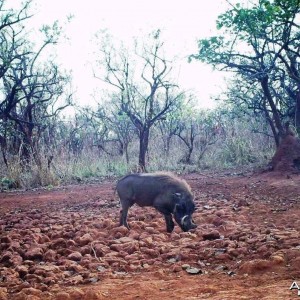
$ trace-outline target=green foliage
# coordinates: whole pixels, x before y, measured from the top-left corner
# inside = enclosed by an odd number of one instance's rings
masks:
[[[282,1],[272,0],[274,1],[262,0],[254,2],[250,8],[244,8],[240,3],[236,4],[234,8],[227,11],[219,16],[216,23],[218,29],[225,28],[229,32],[234,34],[238,34],[242,32],[248,34],[248,38],[254,35],[259,36],[262,34],[262,38],[265,34],[267,28],[271,26],[275,26],[276,22],[281,22],[288,19],[293,18],[294,13],[299,9],[299,1],[295,0]]]
[[[264,117],[271,128],[275,143],[278,147],[280,140],[284,134],[284,123],[288,121],[300,131],[300,114],[296,104],[299,96],[300,73],[298,67],[300,62],[299,47],[300,34],[297,22],[300,15],[300,6],[299,1],[293,0],[284,1],[278,0],[258,0],[244,5],[238,4],[219,16],[217,22],[217,27],[220,31],[220,35],[198,40],[198,46],[199,50],[197,54],[190,55],[190,59],[196,59],[209,64],[220,70],[226,70],[235,74],[234,80],[226,93],[225,101],[234,104],[244,112],[248,109],[250,114],[254,111]]]
[[[234,166],[246,165],[250,163],[254,163],[258,160],[257,159],[252,151],[253,147],[252,143],[251,145],[251,140],[248,140],[243,137],[239,136],[235,137],[231,137],[231,139],[228,139],[224,144],[223,150],[220,155],[221,162],[222,161],[223,161],[225,165]]]
[[[0,184],[0,189],[3,190],[7,190],[12,189],[17,187],[16,182],[12,179],[7,177],[3,177],[2,179],[1,177]]]

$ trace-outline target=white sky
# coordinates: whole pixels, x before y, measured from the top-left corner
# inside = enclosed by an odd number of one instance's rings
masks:
[[[154,29],[162,29],[164,35],[169,48],[170,55],[178,55],[182,58],[178,80],[180,85],[183,89],[194,90],[201,106],[211,106],[210,96],[218,94],[224,85],[221,73],[217,72],[211,72],[211,68],[198,62],[188,63],[184,57],[197,51],[196,39],[207,37],[217,33],[215,23],[218,15],[229,7],[225,0],[188,0],[184,1],[176,0],[153,0],[149,1],[139,0],[52,0],[35,0],[34,4],[36,13],[31,22],[34,26],[38,27],[42,24],[49,24],[58,19],[63,26],[69,39],[57,47],[59,58],[65,67],[73,70],[74,86],[77,90],[76,97],[81,104],[91,103],[93,90],[101,83],[93,78],[91,67],[94,35],[98,30],[107,28],[110,33],[119,39],[125,41],[134,36],[150,33]],[[70,24],[65,24],[67,15],[75,15]]]

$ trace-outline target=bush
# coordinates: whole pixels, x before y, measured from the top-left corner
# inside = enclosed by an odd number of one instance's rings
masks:
[[[105,147],[105,151],[101,148],[95,147],[92,134],[84,132],[85,128],[76,136],[77,140],[80,136],[80,148],[74,148],[72,139],[66,134],[67,130],[64,126],[63,136],[56,140],[56,145],[46,151],[46,147],[41,147],[38,157],[32,158],[26,165],[22,164],[17,155],[8,156],[8,166],[5,166],[4,162],[0,160],[1,169],[0,174],[2,191],[13,188],[33,188],[41,186],[55,186],[61,184],[90,181],[106,177],[120,177],[126,174],[138,171],[138,139],[135,135],[128,146],[129,160],[128,164],[124,152],[122,156],[117,148],[118,144],[109,142]],[[181,173],[195,172],[207,169],[214,170],[246,166],[260,166],[268,163],[274,153],[273,140],[266,135],[253,132],[253,119],[250,123],[244,120],[233,120],[225,117],[222,121],[222,129],[212,144],[206,144],[204,152],[201,146],[205,137],[200,129],[196,138],[190,164],[181,163],[186,151],[186,146],[181,139],[174,135],[170,139],[169,149],[165,149],[165,141],[160,130],[154,127],[151,134],[147,159],[147,171],[163,170]],[[47,154],[51,152],[51,161]],[[256,128],[262,125],[257,122]]]

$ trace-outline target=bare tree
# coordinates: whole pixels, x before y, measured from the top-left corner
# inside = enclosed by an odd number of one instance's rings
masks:
[[[1,143],[4,162],[7,164],[5,153],[7,149],[7,142],[11,140],[11,149],[15,153],[20,153],[23,162],[26,163],[33,157],[38,165],[40,164],[38,144],[42,133],[48,125],[47,119],[54,117],[60,111],[70,104],[71,98],[71,93],[67,94],[69,81],[69,76],[60,71],[53,58],[49,57],[46,61],[40,57],[47,46],[56,44],[61,30],[55,22],[52,27],[48,26],[43,26],[44,40],[38,48],[28,40],[24,28],[20,23],[30,17],[27,12],[28,8],[30,2],[26,2],[21,10],[17,12],[10,10],[4,10],[2,4],[0,7],[0,19],[2,23],[0,34],[1,43],[0,44],[0,88],[1,92],[0,97],[0,129]]]
[[[111,99],[115,100],[119,110],[123,112],[128,116],[138,132],[139,140],[139,157],[138,162],[140,170],[146,171],[146,154],[148,149],[150,132],[151,127],[170,113],[177,109],[180,105],[184,95],[184,92],[178,92],[178,86],[168,80],[170,76],[171,67],[171,63],[166,60],[163,55],[163,42],[160,41],[160,32],[159,30],[150,36],[150,45],[143,44],[140,50],[138,42],[136,45],[134,58],[129,57],[128,51],[118,51],[123,54],[115,55],[112,48],[107,49],[107,44],[102,46],[101,50],[105,60],[100,63],[106,67],[106,74],[104,81],[116,89],[112,92]],[[141,74],[138,77],[137,73]]]
[[[187,108],[187,106],[182,112],[181,116],[177,120],[177,124],[175,132],[175,135],[183,142],[187,149],[187,151],[184,156],[180,161],[187,164],[192,164],[192,155],[195,149],[198,151],[198,164],[203,157],[205,153],[209,147],[217,142],[221,135],[221,123],[220,116],[217,116],[218,112],[203,111],[199,110],[195,111],[191,107]]]
[[[169,156],[172,138],[176,135],[178,123],[178,115],[176,114],[172,114],[163,119],[159,121],[157,125],[159,129],[164,146],[164,151],[166,156]]]
[[[110,104],[109,107],[100,106],[94,114],[93,112],[93,118],[99,121],[100,124],[104,124],[108,131],[109,136],[105,142],[116,142],[118,145],[118,154],[122,156],[124,155],[128,165],[130,160],[128,149],[129,145],[133,138],[135,132],[135,128],[132,123],[128,116],[124,112],[119,110],[118,107],[113,104]]]
[[[23,22],[31,17],[28,12],[29,4],[30,6],[31,1],[26,1],[18,11],[15,11],[6,7],[6,2],[9,1],[2,0],[0,3],[0,47],[1,51],[0,62],[0,80],[9,68],[12,62],[19,60],[22,54],[18,51],[24,44],[24,40],[20,40],[19,37],[22,30],[21,26]]]

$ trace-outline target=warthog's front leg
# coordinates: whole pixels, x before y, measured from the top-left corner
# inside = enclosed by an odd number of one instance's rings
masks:
[[[157,210],[163,214],[165,219],[167,232],[170,233],[172,232],[175,226],[173,221],[171,212],[166,208],[159,203],[161,199],[160,198],[156,198],[156,204],[155,202],[154,206]]]
[[[173,221],[172,216],[171,214],[164,214],[165,219],[166,223],[166,228],[168,233],[171,233],[173,231],[174,227],[175,226]]]

